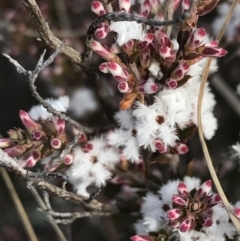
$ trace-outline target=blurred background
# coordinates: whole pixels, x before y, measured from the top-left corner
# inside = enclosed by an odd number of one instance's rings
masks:
[[[233,153],[231,147],[239,141],[240,117],[240,100],[237,90],[240,94],[240,20],[236,11],[235,17],[229,25],[228,29],[220,45],[229,51],[228,55],[219,59],[219,71],[208,79],[217,100],[217,104],[214,111],[217,118],[219,127],[213,139],[207,143],[219,178],[226,194],[229,199],[233,203],[240,199],[240,191],[239,158],[232,158]],[[43,98],[54,97],[65,95],[70,96],[71,100],[69,115],[84,125],[99,127],[111,124],[108,114],[118,110],[118,106],[121,96],[117,90],[116,82],[108,75],[101,74],[97,69],[102,60],[94,54],[93,64],[100,77],[101,86],[106,92],[111,105],[107,107],[102,105],[91,78],[85,75],[79,66],[75,65],[62,55],[58,55],[53,64],[41,72],[36,83],[39,92]],[[147,191],[145,187],[133,182],[128,185],[120,185],[113,182],[108,184],[98,197],[99,201],[110,202],[116,200],[127,207],[124,212],[110,217],[98,217],[78,219],[70,225],[59,225],[67,240],[72,241],[78,240],[85,241],[107,241],[128,240],[134,233],[133,224],[139,217],[138,213],[141,196]],[[21,1],[9,0],[0,2],[0,52],[8,54],[15,59],[26,69],[34,69],[36,62],[46,46],[38,39],[39,35]],[[42,0],[37,2],[45,18],[54,34],[63,41],[83,54],[85,50],[85,44],[86,31],[95,17],[91,10],[91,1],[85,0]],[[18,74],[13,65],[0,53],[0,136],[5,137],[8,130],[15,127],[22,127],[18,114],[20,109],[28,111],[37,102],[32,96],[27,84],[25,76]],[[205,163],[198,138],[197,133],[188,143],[190,151],[182,157],[175,167],[163,161],[156,164],[160,177],[157,183],[160,185],[172,178],[181,178],[185,175],[193,175],[205,180],[210,177]],[[34,197],[24,181],[17,176],[9,173],[12,181],[34,229],[39,241],[55,241],[59,240],[47,219],[45,214],[37,209],[38,205]],[[0,241],[24,241],[28,240],[22,224],[3,178],[0,175]],[[227,10],[217,9],[200,19],[198,27],[205,27],[211,37],[216,35],[222,13]],[[50,196],[50,201],[54,210],[61,212],[72,212],[84,210],[81,206]],[[54,179],[52,182],[57,185],[62,184]],[[102,42],[110,43],[113,39],[107,39]],[[112,3],[116,10],[117,1]],[[48,49],[48,56],[53,51]],[[227,0],[220,3],[227,4]]]

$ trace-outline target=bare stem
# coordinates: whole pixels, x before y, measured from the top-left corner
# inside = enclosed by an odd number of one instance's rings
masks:
[[[208,168],[213,181],[218,192],[227,211],[229,215],[231,220],[235,227],[238,233],[240,234],[240,224],[238,220],[235,216],[232,211],[232,208],[228,201],[217,176],[210,156],[208,150],[205,140],[204,140],[202,123],[201,114],[201,109],[202,101],[204,93],[204,89],[209,73],[209,71],[211,63],[212,58],[209,58],[204,69],[200,87],[199,95],[198,100],[198,128],[200,140]],[[219,42],[233,13],[234,7],[238,4],[238,0],[234,0],[232,4],[229,12],[225,19],[224,23],[221,30],[218,35],[217,39]]]
[[[18,212],[20,218],[23,224],[25,230],[29,238],[29,240],[34,241],[38,241],[38,239],[29,220],[24,208],[21,202],[14,186],[7,172],[4,168],[1,168],[1,173],[5,183],[8,189],[13,202]]]
[[[61,52],[64,45],[62,43],[60,46],[56,48],[55,52],[46,60],[44,62],[44,58],[46,51],[46,49],[43,53],[39,59],[37,64],[34,70],[32,71],[28,71],[23,68],[19,63],[6,54],[4,54],[16,68],[19,73],[22,73],[28,76],[28,83],[33,96],[39,101],[42,106],[46,108],[48,112],[67,122],[71,124],[81,131],[82,132],[88,133],[92,132],[92,129],[85,127],[81,125],[76,121],[72,119],[64,113],[58,111],[54,108],[48,102],[43,99],[37,91],[35,84],[35,82],[37,78],[39,73],[45,68],[51,64],[57,55]]]
[[[61,241],[67,241],[67,240],[59,227],[53,220],[51,215],[47,213],[46,212],[46,216],[50,224],[57,235],[58,236],[58,240]],[[32,193],[40,208],[44,210],[47,209],[46,205],[45,205],[36,189],[32,186],[31,189],[30,189]]]
[[[41,190],[47,191],[48,193],[63,199],[66,200],[74,202],[79,204],[83,204],[83,205],[91,210],[95,211],[99,211],[115,213],[118,212],[116,206],[108,204],[103,204],[97,201],[98,200],[93,200],[89,203],[86,203],[86,199],[84,197],[80,196],[75,193],[69,192],[63,189],[53,185],[41,178],[35,178],[29,177],[28,172],[28,171],[19,166],[15,160],[7,155],[4,151],[0,149],[0,165],[9,171],[13,172],[17,175],[22,178],[27,182],[28,182],[29,186],[34,186]]]
[[[47,46],[53,49],[54,49],[58,48],[61,44],[62,42],[53,34],[43,16],[35,0],[22,0],[23,4],[26,8],[30,15],[32,19],[32,20],[36,27],[42,40],[44,41]],[[77,64],[81,64],[82,62],[81,56],[78,51],[66,45],[64,45],[61,51],[67,57],[73,62]]]

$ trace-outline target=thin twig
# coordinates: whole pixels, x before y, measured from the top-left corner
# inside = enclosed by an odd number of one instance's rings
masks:
[[[165,19],[168,20],[172,19],[173,18],[174,6],[174,0],[167,0],[169,1],[165,1],[164,4]],[[172,29],[172,25],[168,25],[170,26],[166,26],[166,31],[165,31],[167,36],[170,37]]]
[[[35,25],[39,33],[41,38],[49,48],[55,49],[58,48],[61,44],[62,42],[53,34],[43,16],[35,0],[22,0],[24,6],[25,6],[31,17],[33,22]],[[73,62],[77,64],[81,64],[82,62],[81,56],[78,51],[66,45],[64,45],[61,51],[67,57]]]
[[[69,224],[76,220],[75,219],[84,217],[103,216],[108,216],[112,213],[94,211],[92,212],[88,212],[84,211],[80,212],[62,213],[53,211],[51,206],[49,198],[49,194],[46,192],[43,193],[43,197],[45,204],[45,208],[41,207],[40,211],[42,211],[48,214],[53,218],[55,223],[68,224]],[[54,219],[57,218],[59,219]]]
[[[55,232],[57,236],[59,241],[67,241],[67,240],[59,227],[56,223],[57,222],[54,222],[51,215],[46,212],[45,213],[47,218],[50,224]],[[46,210],[47,209],[46,205],[45,205],[36,189],[32,186],[30,189],[30,190],[32,193],[35,199],[39,206],[42,210]]]
[[[18,212],[20,218],[23,224],[25,230],[29,238],[29,240],[34,241],[38,241],[38,239],[35,233],[26,213],[22,204],[11,180],[7,172],[4,168],[1,168],[1,173],[5,183],[8,189],[13,202]]]
[[[39,101],[42,106],[46,108],[48,112],[67,122],[71,124],[81,131],[81,132],[90,133],[92,132],[92,129],[85,127],[81,125],[76,121],[67,116],[63,113],[58,111],[50,104],[43,99],[37,91],[35,84],[35,82],[37,78],[39,73],[45,68],[52,63],[56,56],[62,51],[63,45],[62,43],[59,48],[58,46],[55,51],[48,59],[44,61],[44,57],[46,52],[46,49],[43,53],[39,59],[37,64],[34,70],[32,71],[28,71],[23,68],[18,62],[12,59],[9,55],[5,54],[2,55],[6,56],[9,59],[11,63],[13,63],[16,68],[18,72],[28,76],[28,83],[31,91],[34,97]]]
[[[201,83],[198,100],[197,118],[198,120],[198,128],[199,136],[203,151],[209,171],[216,188],[229,215],[231,220],[235,227],[238,233],[240,234],[240,224],[238,220],[234,214],[233,214],[231,206],[228,201],[217,176],[213,165],[211,159],[205,140],[204,140],[202,123],[201,114],[201,109],[202,101],[204,93],[204,89],[208,76],[212,58],[209,58],[204,69],[203,74],[201,81]],[[225,31],[227,25],[233,13],[234,7],[238,4],[238,0],[234,0],[232,4],[229,12],[225,20],[221,30],[218,35],[217,40],[220,41],[222,36]]]
[[[118,212],[116,206],[108,204],[103,204],[97,201],[98,200],[93,200],[89,203],[84,202],[86,199],[84,197],[80,196],[75,193],[69,192],[61,188],[55,186],[49,183],[43,179],[41,178],[32,178],[27,175],[28,171],[19,166],[15,160],[7,155],[4,151],[0,149],[0,165],[9,171],[13,172],[17,175],[22,178],[31,185],[36,187],[41,190],[47,191],[48,193],[63,199],[66,200],[74,202],[79,204],[83,204],[83,205],[91,210],[96,211],[101,211],[114,213]]]

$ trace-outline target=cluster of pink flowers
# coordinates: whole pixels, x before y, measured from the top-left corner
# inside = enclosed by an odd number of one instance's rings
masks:
[[[150,26],[134,21],[104,21],[95,32],[96,38],[101,39],[106,38],[112,32],[115,36],[115,41],[110,48],[96,40],[91,41],[91,48],[106,61],[100,64],[99,68],[103,73],[111,74],[118,84],[118,90],[124,95],[120,105],[120,110],[115,114],[115,119],[119,126],[99,137],[88,139],[87,135],[82,135],[73,151],[63,158],[64,167],[71,165],[67,172],[69,179],[75,186],[79,194],[87,196],[86,188],[92,184],[99,186],[105,185],[106,181],[111,177],[115,164],[127,160],[139,165],[143,165],[142,156],[142,149],[148,149],[152,152],[179,154],[184,154],[188,151],[187,140],[193,135],[197,125],[197,105],[201,74],[207,57],[222,57],[227,53],[224,49],[217,47],[217,40],[209,41],[205,29],[196,27],[198,17],[207,13],[215,7],[217,1],[197,1],[191,12],[190,17],[180,24],[176,41],[169,38],[166,33],[166,28],[162,26]],[[29,113],[21,111],[20,117],[27,130],[9,130],[9,138],[0,140],[0,147],[12,157],[17,157],[22,166],[33,167],[38,160],[44,160],[49,168],[53,159],[59,155],[74,135],[74,130],[70,134],[65,132],[65,122],[52,116],[41,105],[33,108]],[[212,139],[218,123],[213,115],[213,108],[215,104],[214,97],[207,85],[204,91],[204,98],[202,108],[202,120],[205,138]],[[145,0],[140,5],[139,16],[146,18],[153,16],[155,20],[164,21],[164,15],[161,11],[162,7],[159,1]],[[69,107],[68,97],[62,97],[58,100],[46,100],[58,111],[66,112]],[[107,12],[100,1],[92,1],[92,10],[96,15],[101,16]],[[131,13],[131,2],[127,0],[118,0],[119,12]],[[174,1],[174,11],[181,5],[183,12],[188,10],[190,6],[190,1]],[[217,68],[215,60],[210,68],[213,73]],[[129,65],[120,58],[123,54]]]
[[[142,219],[135,224],[135,227],[137,234],[131,238],[134,241],[148,241],[156,240],[160,237],[167,241],[169,237],[175,237],[181,241],[195,240],[204,241],[224,241],[227,237],[231,239],[236,233],[235,228],[231,222],[229,222],[229,217],[221,201],[219,194],[211,192],[212,184],[210,180],[206,181],[200,187],[200,179],[189,177],[185,177],[183,181],[178,180],[174,181],[170,181],[161,187],[157,195],[148,192],[141,207]],[[234,211],[237,217],[239,217],[239,202],[235,204]]]

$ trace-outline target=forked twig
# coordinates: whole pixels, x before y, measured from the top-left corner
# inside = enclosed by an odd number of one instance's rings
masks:
[[[46,212],[46,216],[50,224],[54,230],[57,235],[59,241],[67,241],[67,240],[59,227],[53,220],[51,215],[47,213]],[[30,189],[35,199],[42,210],[43,210],[47,209],[46,205],[45,205],[36,189],[32,186]]]

